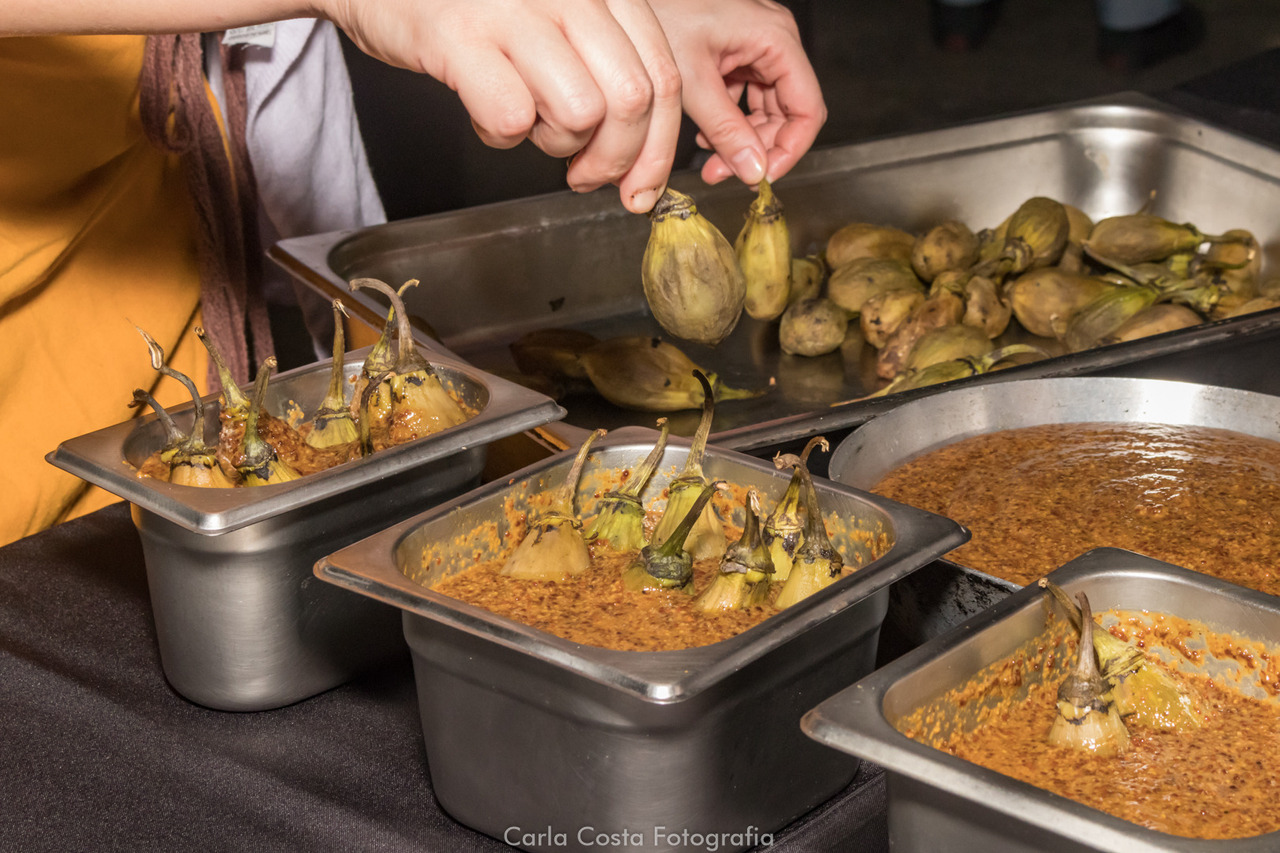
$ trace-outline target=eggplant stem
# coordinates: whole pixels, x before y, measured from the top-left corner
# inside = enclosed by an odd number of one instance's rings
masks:
[[[656,469],[664,453],[669,433],[669,426],[668,421],[666,417],[656,420],[661,432],[654,446],[646,457],[632,472],[630,477],[625,485],[617,490],[618,494],[628,497],[638,498],[640,494]]]
[[[560,485],[554,498],[555,507],[564,515],[570,517],[576,516],[575,503],[577,485],[592,445],[596,440],[607,434],[607,429],[596,429],[586,438],[580,447],[564,482]]]
[[[347,312],[341,300],[333,299],[333,309],[335,328],[333,345],[331,374],[329,388],[325,400],[324,407],[332,407],[336,403],[338,409],[346,407],[344,387],[345,383],[345,333],[343,325],[343,319]]]
[[[692,373],[702,386],[704,394],[703,411],[680,479],[705,481],[702,464],[714,417],[715,401],[712,385],[705,374],[696,368]]]
[[[155,413],[158,419],[162,424],[166,437],[166,446],[177,446],[187,437],[177,426],[167,411],[156,401],[152,395],[142,389],[134,389],[133,398],[130,404],[131,408],[141,408],[148,405]]]
[[[390,302],[396,319],[398,344],[396,368],[397,372],[409,372],[424,368],[425,362],[417,352],[412,336],[412,329],[401,294],[405,289],[419,285],[419,279],[411,279],[405,282],[399,292],[380,280],[372,278],[355,278],[348,284],[352,291],[362,288],[377,290],[385,295]]]
[[[193,441],[197,440],[203,443],[204,437],[205,409],[204,402],[194,382],[186,375],[168,366],[165,362],[165,354],[163,349],[148,332],[135,325],[147,344],[153,369],[182,383],[188,390],[193,402],[194,418],[190,437]],[[198,334],[203,330],[197,329]]]

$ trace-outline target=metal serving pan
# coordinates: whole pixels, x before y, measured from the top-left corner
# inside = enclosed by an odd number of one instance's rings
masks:
[[[562,453],[437,507],[324,558],[314,567],[318,578],[404,610],[404,631],[414,662],[423,732],[434,791],[441,805],[461,823],[530,850],[554,850],[599,847],[602,834],[641,849],[705,849],[690,834],[729,850],[746,847],[837,793],[849,782],[858,765],[812,743],[798,729],[798,719],[813,703],[872,670],[888,584],[967,538],[967,531],[951,521],[817,478],[815,482],[834,544],[848,555],[849,532],[860,529],[890,534],[892,545],[884,555],[828,588],[736,637],[704,647],[668,652],[620,652],[574,643],[434,592],[423,585],[472,565],[477,558],[475,528],[496,530],[499,543],[508,529],[507,503],[519,510],[524,495],[562,482],[574,452]],[[658,434],[649,428],[624,428],[608,435],[593,448],[577,496],[582,517],[593,515],[599,474],[631,467],[650,450]],[[761,460],[712,446],[703,461],[707,477],[760,488],[764,505],[773,506],[790,477]],[[649,506],[688,459],[688,441],[673,439],[642,499]]]
[[[885,767],[890,843],[895,853],[931,853],[942,848],[955,853],[1039,853],[1067,851],[1125,851],[1129,853],[1195,853],[1273,851],[1280,848],[1280,832],[1232,840],[1191,839],[1153,831],[960,759],[903,735],[895,726],[904,717],[960,686],[988,665],[1004,659],[1045,630],[1047,593],[1030,585],[816,706],[802,721],[803,730],[819,742]],[[1083,590],[1097,607],[1171,614],[1273,649],[1280,645],[1280,602],[1276,598],[1119,549],[1102,548],[1087,553],[1048,575],[1072,596]]]
[[[834,481],[869,490],[890,471],[926,453],[971,436],[1043,424],[1094,422],[1156,423],[1226,429],[1265,438],[1280,439],[1280,396],[1170,380],[1105,377],[1060,377],[956,389],[907,403],[866,423],[841,442],[830,458],[829,473]],[[942,558],[893,586],[886,628],[908,647],[918,645],[1020,588],[1017,584]]]
[[[189,700],[219,710],[252,711],[283,706],[338,685],[365,667],[403,649],[394,611],[315,582],[311,570],[318,557],[475,485],[484,466],[487,443],[556,419],[564,410],[544,396],[486,373],[445,353],[425,351],[439,378],[478,412],[471,420],[449,430],[287,483],[254,488],[200,489],[138,478],[135,467],[165,443],[161,425],[153,414],[68,440],[47,456],[48,461],[129,501],[141,537],[163,669],[171,685]],[[308,413],[315,411],[327,388],[332,364],[325,361],[273,376],[266,403],[268,410],[281,415],[291,403]],[[368,349],[347,353],[345,367],[349,378],[358,373]],[[210,441],[216,436],[218,404],[212,395],[205,410]],[[171,413],[180,427],[190,428],[193,407],[189,404]]]
[[[995,226],[1032,195],[1047,195],[1074,204],[1095,218],[1137,210],[1156,192],[1153,211],[1179,221],[1191,220],[1211,234],[1237,227],[1251,228],[1265,249],[1270,270],[1280,254],[1280,152],[1208,124],[1143,95],[1127,94],[919,134],[815,150],[777,184],[798,254],[818,250],[838,227],[852,221],[872,221],[920,231],[952,216],[978,226]],[[410,311],[431,325],[447,347],[486,370],[514,369],[507,345],[525,331],[548,327],[576,327],[602,336],[661,332],[644,303],[638,270],[650,227],[646,218],[625,212],[611,189],[581,197],[567,191],[394,222],[354,232],[335,232],[280,241],[269,254],[303,283],[327,296],[339,295],[376,329],[386,310],[371,293],[348,294],[346,280],[371,275],[394,283],[417,277],[425,284],[405,295]],[[936,387],[832,408],[875,389],[868,346],[846,358],[838,353],[812,360],[780,353],[776,325],[744,317],[736,331],[716,349],[681,343],[692,359],[735,385],[764,388],[777,381],[765,396],[718,407],[712,441],[723,447],[750,451],[856,425],[908,399],[935,393]],[[965,384],[1120,370],[1144,376],[1180,354],[1194,355],[1177,363],[1178,377],[1215,383],[1215,362],[1235,365],[1225,376],[1232,383],[1276,383],[1249,345],[1280,332],[1280,311],[1272,310],[961,380]],[[690,171],[674,175],[671,184],[695,197],[700,210],[732,240],[753,194],[736,181],[709,187]],[[565,397],[568,416],[548,431],[572,435],[563,444],[577,443],[588,428],[650,423],[648,416],[614,407],[593,394]],[[671,419],[673,434],[691,435],[696,427],[698,412],[684,412]]]

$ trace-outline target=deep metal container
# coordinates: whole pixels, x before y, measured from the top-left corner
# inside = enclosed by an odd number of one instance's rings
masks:
[[[813,150],[778,184],[797,255],[819,250],[838,227],[855,220],[889,224],[917,232],[954,217],[975,227],[994,227],[1031,196],[1046,195],[1077,206],[1094,218],[1136,211],[1150,201],[1153,213],[1195,223],[1209,234],[1240,227],[1252,229],[1267,254],[1264,269],[1275,270],[1280,255],[1280,151],[1213,126],[1149,97],[1130,93],[922,133]],[[650,228],[647,218],[625,212],[612,189],[585,196],[562,192],[393,222],[354,232],[337,232],[282,240],[270,250],[273,258],[306,285],[326,295],[340,295],[375,328],[386,310],[372,293],[347,294],[346,280],[368,275],[395,283],[419,277],[424,284],[405,295],[410,311],[429,323],[453,352],[489,370],[514,369],[507,344],[533,328],[572,327],[606,336],[663,333],[646,309],[640,281],[640,263]],[[936,387],[831,407],[876,389],[870,346],[813,359],[786,355],[779,350],[777,325],[743,316],[733,334],[715,348],[679,343],[691,358],[732,385],[770,389],[758,399],[734,401],[718,408],[712,438],[718,446],[743,450],[766,448],[857,425],[905,401],[938,392]],[[1280,377],[1266,366],[1280,342],[1280,310],[1272,310],[1046,360],[963,380],[964,386],[1040,376],[1114,372],[1280,392]],[[737,181],[707,187],[694,172],[673,175],[672,186],[693,196],[700,210],[732,240],[753,194]],[[595,394],[566,396],[567,416],[550,431],[650,424],[648,416],[614,407]],[[672,415],[673,434],[692,435],[699,413],[690,410]],[[580,442],[581,432],[563,439],[566,445]]]
[[[142,543],[162,665],[170,685],[189,700],[218,710],[253,711],[283,706],[329,689],[404,648],[394,610],[316,582],[311,568],[321,556],[476,485],[484,464],[487,443],[558,418],[563,412],[552,400],[443,354],[426,351],[440,380],[478,413],[458,427],[290,482],[256,488],[198,489],[137,477],[136,466],[165,443],[162,426],[153,414],[66,441],[47,456],[48,461],[129,501]],[[280,373],[269,384],[266,409],[280,415],[293,403],[304,413],[313,412],[325,394],[332,366],[327,362]],[[218,403],[210,396],[206,410],[208,439],[216,439]],[[347,354],[344,365],[349,378],[359,373],[367,349]],[[188,430],[193,418],[190,404],[171,413],[180,427]]]
[[[933,450],[976,435],[1045,424],[1095,422],[1124,423],[1154,423],[1226,429],[1263,438],[1280,439],[1280,397],[1228,388],[1165,380],[1100,377],[1058,377],[954,389],[905,404],[868,422],[840,442],[829,460],[829,477],[859,489],[870,489],[893,469]],[[905,647],[912,647],[932,638],[1018,589],[1019,585],[943,558],[893,586],[886,626]]]
[[[885,532],[893,543],[885,554],[830,587],[729,640],[681,651],[624,652],[577,644],[434,592],[425,585],[469,566],[495,546],[477,545],[474,529],[508,530],[507,501],[518,511],[527,493],[562,483],[574,452],[565,452],[442,505],[326,557],[315,566],[319,578],[404,610],[404,631],[413,656],[428,765],[440,805],[462,823],[531,851],[601,847],[600,835],[645,850],[705,849],[708,836],[723,850],[747,847],[837,793],[849,782],[858,764],[807,740],[797,726],[804,710],[872,669],[889,584],[967,538],[967,531],[948,520],[820,479],[815,482],[834,545],[847,555],[852,531]],[[592,516],[598,473],[629,468],[648,453],[658,433],[650,429],[627,428],[611,433],[593,448],[578,493],[579,515]],[[714,447],[709,447],[703,465],[707,477],[760,488],[763,506],[770,507],[785,490],[789,475],[758,459]],[[650,506],[688,458],[689,442],[673,439],[642,499]]]
[[[803,717],[802,728],[819,742],[885,767],[890,843],[895,853],[993,853],[1081,853],[1085,851],[1124,851],[1128,853],[1248,853],[1280,849],[1280,832],[1232,840],[1191,839],[1150,830],[956,757],[903,735],[896,726],[901,719],[963,684],[988,665],[1001,661],[1042,633],[1047,620],[1047,592],[1030,585],[823,702]],[[1272,648],[1280,647],[1280,599],[1125,551],[1104,548],[1091,551],[1048,575],[1072,596],[1083,590],[1096,607],[1170,614]]]

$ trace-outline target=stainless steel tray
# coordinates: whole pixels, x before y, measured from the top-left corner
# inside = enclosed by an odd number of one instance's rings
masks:
[[[928,853],[943,849],[957,853],[1044,853],[1048,851],[1125,851],[1129,853],[1192,853],[1272,851],[1280,848],[1280,833],[1230,840],[1190,839],[1153,831],[976,765],[906,737],[894,725],[906,715],[964,683],[986,666],[1002,660],[1045,629],[1045,591],[1030,585],[818,705],[802,719],[802,729],[821,743],[884,766],[886,773],[890,843],[894,851]],[[1091,551],[1049,575],[1071,595],[1084,590],[1097,607],[1168,613],[1273,648],[1280,646],[1280,600],[1127,551],[1106,548]]]
[[[502,536],[507,527],[506,502],[519,509],[522,495],[562,482],[573,455],[567,451],[428,511],[318,561],[315,574],[329,582],[401,609],[415,668],[422,724],[435,795],[460,822],[528,849],[587,849],[600,834],[630,833],[625,846],[646,849],[686,848],[669,839],[682,833],[738,833],[739,842],[719,841],[721,850],[745,847],[837,793],[857,768],[801,736],[797,719],[816,701],[872,670],[888,584],[964,540],[968,533],[951,521],[823,480],[815,480],[835,545],[848,553],[846,538],[853,529],[883,530],[893,536],[890,550],[852,575],[734,638],[699,648],[666,652],[620,652],[574,643],[434,592],[422,584],[474,564],[477,540],[468,534],[480,524]],[[582,516],[592,515],[598,472],[630,467],[652,447],[656,431],[627,427],[610,434],[593,449],[578,496]],[[784,492],[789,476],[756,458],[710,446],[704,464],[706,476],[759,487],[768,507]],[[655,501],[688,456],[688,442],[674,438],[642,500]],[[536,827],[543,837],[507,836],[509,827]],[[758,839],[742,842],[751,827]]]
[[[836,227],[855,220],[881,222],[919,231],[950,216],[993,227],[1030,196],[1044,194],[1075,204],[1094,217],[1134,211],[1156,190],[1154,212],[1196,223],[1211,234],[1234,227],[1250,227],[1264,246],[1272,269],[1280,248],[1280,152],[1132,93],[953,128],[813,151],[775,187],[786,208],[797,254],[819,249]],[[338,232],[280,241],[270,255],[302,282],[326,295],[342,294],[376,327],[384,309],[368,294],[347,294],[346,279],[372,275],[393,282],[420,277],[424,285],[406,294],[410,311],[434,328],[448,348],[485,369],[513,368],[506,345],[530,329],[569,326],[607,335],[661,332],[645,308],[639,280],[640,260],[649,231],[648,219],[622,210],[611,191],[582,196],[564,192],[384,224],[355,232]],[[906,400],[935,393],[937,387],[833,408],[829,403],[857,398],[875,387],[867,356],[807,359],[780,354],[775,325],[744,317],[738,329],[716,349],[680,344],[695,361],[722,374],[731,385],[774,388],[762,398],[723,404],[717,411],[712,440],[722,447],[750,450],[856,425]],[[1212,359],[1221,347],[1280,331],[1280,311],[1273,310],[961,380],[963,385],[1110,370],[1194,350]],[[732,239],[752,194],[735,181],[708,187],[690,172],[671,179]],[[616,408],[592,394],[565,398],[568,416],[552,429],[579,441],[587,428],[651,423],[649,416]],[[690,435],[696,426],[696,411],[672,417],[673,433]]]
[[[1280,396],[1177,381],[1104,377],[1062,377],[956,389],[907,403],[864,424],[836,447],[829,464],[829,474],[836,482],[868,490],[892,470],[932,450],[974,435],[1051,423],[1109,422],[1158,423],[1227,429],[1251,435],[1280,439]],[[905,646],[918,645],[1020,588],[1017,584],[942,558],[891,588],[891,607],[885,624]]]
[[[477,484],[485,461],[487,443],[552,420],[564,411],[550,400],[441,353],[427,352],[440,378],[478,411],[470,421],[446,431],[287,483],[253,488],[201,489],[137,478],[135,467],[165,442],[161,426],[153,414],[69,440],[48,455],[48,461],[129,501],[142,544],[162,663],[169,684],[189,700],[220,710],[249,711],[280,707],[338,685],[362,669],[403,651],[395,611],[314,581],[312,565],[321,556]],[[315,411],[329,383],[330,363],[320,363],[278,374],[269,387],[267,409],[280,415],[292,401],[307,413]],[[212,396],[205,411],[210,440],[216,435],[218,405]],[[349,353],[344,364],[350,377],[359,371],[366,350]],[[190,428],[191,404],[172,412],[177,424]]]

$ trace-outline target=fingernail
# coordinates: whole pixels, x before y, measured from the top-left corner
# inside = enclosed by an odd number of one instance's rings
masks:
[[[755,150],[751,148],[745,148],[733,155],[732,160],[734,171],[741,180],[748,184],[758,184],[765,176],[765,166]]]
[[[649,189],[639,190],[631,195],[631,203],[629,207],[633,212],[641,213],[650,211],[654,206],[660,194],[660,188],[647,188]]]

